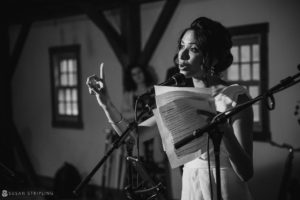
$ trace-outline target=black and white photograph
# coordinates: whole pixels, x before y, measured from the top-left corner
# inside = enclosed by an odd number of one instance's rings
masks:
[[[1,89],[0,179],[0,199],[15,200],[300,200],[300,83],[300,0],[264,0],[96,0],[5,0],[2,6],[2,26],[0,39],[2,48]]]

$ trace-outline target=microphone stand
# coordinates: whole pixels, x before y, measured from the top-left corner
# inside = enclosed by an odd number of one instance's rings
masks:
[[[142,110],[142,111],[137,117],[135,121],[130,123],[126,130],[124,132],[113,145],[106,154],[93,169],[84,180],[82,180],[80,184],[76,187],[73,193],[77,196],[79,191],[81,191],[84,186],[89,182],[92,177],[108,158],[112,153],[113,151],[121,146],[124,141],[128,136],[130,132],[136,129],[138,125],[138,121],[142,116],[143,115],[150,112],[151,110],[151,106],[147,105],[146,105],[145,109]],[[185,77],[182,73],[178,73],[174,75],[169,80],[163,83],[159,84],[160,85],[181,85],[185,84]],[[93,80],[87,84],[96,91],[99,91],[99,88],[95,85],[95,81],[93,78]],[[152,87],[150,91],[138,97],[138,99],[141,99],[146,96],[150,95],[154,92],[154,88]]]
[[[132,157],[129,153],[126,159],[129,167],[128,175],[129,173],[129,185],[127,185],[124,189],[127,199],[134,200],[143,200],[141,199],[150,200],[155,200],[153,199],[162,200],[166,200],[165,198],[161,193],[162,191],[166,189],[162,184],[160,181],[157,185],[147,173],[144,167],[138,158],[134,157]],[[142,115],[137,116],[135,121],[139,121],[141,116],[147,113],[149,114],[156,106],[154,102],[152,101],[154,97],[152,93],[145,93],[144,95],[138,96],[137,100],[136,101],[136,105],[140,100],[143,104]],[[132,171],[133,167],[135,169],[137,173],[141,176],[144,181],[144,182],[148,182],[149,185],[150,183],[150,188],[141,188],[142,184],[137,187],[138,188],[133,188]],[[143,98],[144,98],[147,97],[151,99],[150,101],[145,103]],[[149,197],[144,196],[147,194],[151,194],[150,195]]]
[[[244,103],[240,104],[235,107],[224,112],[216,115],[210,123],[201,128],[194,131],[192,135],[186,137],[181,140],[174,145],[176,149],[177,149],[185,145],[195,139],[202,136],[204,133],[208,132],[209,135],[213,140],[215,156],[216,168],[217,195],[218,200],[221,200],[221,193],[220,170],[220,160],[219,156],[221,139],[222,139],[222,134],[217,128],[219,124],[226,122],[229,118],[247,108],[258,101],[265,99],[267,100],[267,106],[269,110],[273,110],[275,107],[275,103],[274,99],[273,94],[283,90],[296,84],[300,82],[300,79],[296,80],[296,78],[300,77],[300,73],[297,73],[296,75],[288,77],[280,81],[280,83],[276,85],[263,94],[258,96],[255,98]],[[298,65],[298,70],[300,70],[300,65]]]
[[[290,145],[285,143],[283,144],[279,144],[275,142],[270,140],[269,143],[273,146],[280,148],[283,148],[288,150],[288,154],[286,159],[283,173],[280,185],[280,189],[278,195],[278,200],[295,199],[293,198],[295,194],[289,188],[290,187],[292,182],[291,177],[293,166],[294,153],[296,152],[300,152],[300,148],[294,148],[294,147]]]
[[[135,122],[131,122],[127,128],[119,138],[114,142],[112,146],[107,152],[105,155],[98,163],[93,169],[81,182],[75,189],[73,192],[77,197],[80,191],[81,193],[81,191],[85,185],[89,182],[92,177],[97,171],[105,162],[108,158],[113,152],[113,151],[117,149],[122,145],[124,141],[129,135],[133,130],[135,130],[138,124],[134,121]],[[138,119],[143,115],[148,112],[150,111],[148,110],[144,110],[139,114]]]
[[[222,199],[221,193],[221,189],[220,170],[220,145],[222,140],[223,134],[224,133],[220,131],[217,126],[215,127],[209,131],[209,137],[212,139],[214,147],[215,162],[216,172],[216,179],[217,195],[217,199],[220,200]],[[209,168],[208,170],[210,170]]]

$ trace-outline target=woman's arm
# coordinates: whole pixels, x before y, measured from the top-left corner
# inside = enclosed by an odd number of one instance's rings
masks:
[[[87,78],[87,82],[86,83],[89,89],[90,94],[94,94],[96,96],[98,103],[105,113],[109,123],[110,123],[116,132],[120,135],[126,130],[129,124],[123,117],[119,111],[116,108],[111,101],[107,91],[105,80],[104,72],[103,68],[103,64],[101,64],[100,69],[100,78],[95,75],[93,75]]]
[[[248,181],[253,175],[253,160],[252,156],[253,146],[253,111],[251,106],[233,116],[231,120],[231,127],[226,127],[223,139],[226,148],[228,152],[230,161],[233,168],[236,173],[240,178],[240,179],[244,181]],[[237,103],[240,104],[249,100],[249,98],[245,95],[239,95]]]
[[[119,136],[123,134],[129,125],[129,123],[115,107],[111,101],[110,101],[104,106],[102,106],[102,108],[107,118],[109,123],[111,124],[112,128],[116,131]],[[98,97],[97,98],[98,100]]]

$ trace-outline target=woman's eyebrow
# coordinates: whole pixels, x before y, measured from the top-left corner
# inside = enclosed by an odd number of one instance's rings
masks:
[[[197,42],[194,42],[186,43],[183,41],[181,41],[181,44],[193,44],[197,45]]]

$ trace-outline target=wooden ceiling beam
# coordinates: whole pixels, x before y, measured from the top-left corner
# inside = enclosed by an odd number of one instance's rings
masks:
[[[22,26],[18,37],[14,48],[11,57],[10,55],[9,66],[9,71],[8,75],[10,79],[12,78],[15,71],[17,67],[20,56],[22,52],[22,50],[26,41],[28,34],[29,33],[32,22],[28,22],[22,25]]]
[[[97,11],[102,11],[114,9],[119,8],[127,4],[142,4],[163,1],[165,0],[161,0],[108,0],[102,1],[96,0],[63,0],[65,1],[57,0],[43,0],[42,2],[39,0],[25,1],[16,0],[7,2],[7,3],[5,8],[7,12],[6,17],[10,25],[11,24],[21,24],[25,22],[24,20],[28,20],[41,21],[61,18],[74,16],[79,15],[84,15],[85,13],[81,7],[82,5],[87,4],[92,4]]]
[[[157,20],[155,25],[148,40],[138,62],[142,65],[148,65],[149,62],[163,34],[166,29],[168,24],[171,19],[180,0],[167,0],[161,13]]]
[[[117,57],[122,66],[126,66],[127,62],[127,58],[125,45],[124,40],[120,35],[101,12],[99,12],[91,5],[87,5],[89,6],[85,6],[85,10],[86,14],[95,25],[103,32],[111,46]]]
[[[13,173],[9,175],[10,181],[13,185],[19,184],[13,181],[20,181],[17,175],[12,175],[16,169],[16,156],[21,161],[20,164],[21,164],[29,185],[35,187],[40,185],[36,174],[33,166],[31,162],[21,138],[14,122],[13,116],[12,93],[12,79],[15,71],[18,65],[19,60],[28,35],[29,33],[32,22],[28,22],[23,24],[12,52],[11,57],[9,54],[9,33],[8,35],[9,25],[5,26],[5,30],[0,33],[4,33],[1,38],[1,44],[5,44],[2,47],[4,51],[4,57],[3,66],[1,69],[1,90],[3,95],[2,102],[2,107],[1,118],[4,124],[3,131],[1,135],[1,147],[0,154],[3,159],[4,163],[9,167],[12,172]],[[4,156],[2,150],[4,149],[5,151]]]
[[[141,19],[140,12],[140,5],[138,4],[128,4],[124,6],[123,6],[121,10],[121,29],[122,35],[125,40],[126,44],[126,50],[128,58],[127,65],[137,63],[141,50],[141,27],[140,23],[141,23],[140,17]]]

